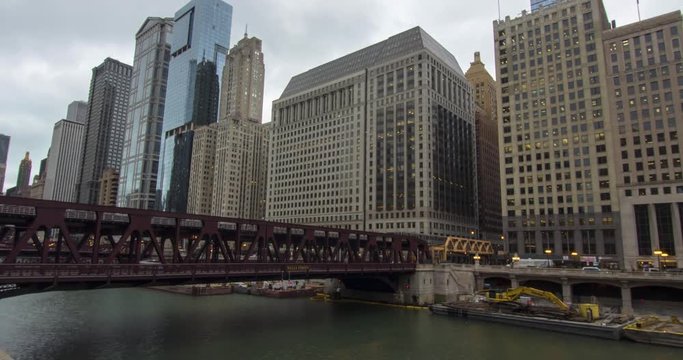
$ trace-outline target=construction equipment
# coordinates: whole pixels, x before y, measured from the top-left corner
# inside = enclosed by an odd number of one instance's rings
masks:
[[[551,292],[545,291],[530,287],[518,287],[502,292],[497,292],[494,290],[485,290],[477,293],[484,296],[487,302],[495,304],[512,304],[518,308],[533,309],[533,303],[530,298],[539,298],[547,301],[555,305],[559,311],[567,316],[565,317],[577,316],[588,321],[592,321],[599,318],[599,308],[598,304],[577,304],[570,306],[564,302]],[[525,296],[529,298],[524,299]]]

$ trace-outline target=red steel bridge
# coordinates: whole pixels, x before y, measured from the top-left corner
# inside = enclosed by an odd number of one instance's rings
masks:
[[[338,278],[387,277],[397,279],[398,275],[413,273],[418,263],[431,262],[429,245],[415,235],[378,233],[252,220],[89,205],[11,197],[0,197],[0,293],[42,291],[51,289],[176,284],[293,278]]]

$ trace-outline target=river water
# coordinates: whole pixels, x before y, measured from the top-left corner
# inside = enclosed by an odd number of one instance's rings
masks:
[[[133,288],[39,293],[0,300],[0,349],[16,359],[264,359],[539,359],[547,360],[580,359],[645,359],[650,360],[683,359],[683,350],[679,349],[597,339],[432,315],[428,310],[409,310],[401,308],[352,302],[317,302],[306,299],[273,299],[237,294],[220,296],[196,297]]]

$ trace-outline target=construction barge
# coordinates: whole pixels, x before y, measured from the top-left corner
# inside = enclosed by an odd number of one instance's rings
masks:
[[[669,319],[662,319],[656,316],[645,316],[637,319],[623,328],[625,338],[629,339],[636,342],[677,347],[683,348],[683,323],[677,317],[673,316]]]
[[[591,303],[569,304],[564,302],[551,292],[529,287],[518,287],[507,291],[487,290],[481,291],[464,301],[432,305],[430,309],[434,314],[454,316],[522,326],[551,331],[579,335],[585,335],[600,338],[618,340],[622,338],[622,326],[629,320],[624,316],[610,314],[606,316],[602,313],[598,304]]]
[[[448,303],[431,305],[430,309],[434,314],[451,316],[520,326],[563,333],[588,336],[613,340],[618,340],[622,338],[622,324],[601,321],[595,322],[577,321],[538,316],[531,314],[518,314],[510,312],[502,311],[502,309],[494,310],[487,304],[483,303],[473,303],[464,302],[460,303]]]

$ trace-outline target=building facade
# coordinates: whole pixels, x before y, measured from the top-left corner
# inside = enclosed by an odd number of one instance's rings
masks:
[[[119,184],[117,206],[145,209],[156,209],[156,194],[163,119],[170,57],[170,37],[173,27],[173,18],[150,17],[146,19],[136,34],[136,45],[131,83],[131,87],[122,159],[120,170],[121,176]]]
[[[117,195],[119,184],[119,179],[120,175],[117,169],[111,168],[106,168],[103,172],[101,177],[97,205],[110,206],[116,206]]]
[[[247,33],[229,52],[222,78],[221,107],[221,123],[216,127],[215,168],[214,180],[212,188],[213,196],[211,214],[216,215],[255,219],[265,219],[265,197],[267,182],[267,175],[269,132],[269,126],[261,123],[262,117],[265,66],[261,40],[255,37],[248,38]]]
[[[188,196],[187,213],[210,215],[212,206],[214,177],[216,154],[216,143],[217,129],[220,123],[215,123],[197,128],[194,132],[188,191]]]
[[[25,197],[36,199],[43,199],[46,178],[47,164],[47,157],[41,160],[38,174],[34,175],[32,184],[30,185],[29,190]],[[49,150],[48,153],[49,156]]]
[[[120,169],[129,101],[132,70],[131,66],[107,57],[102,64],[93,69],[93,74],[90,86],[88,105],[88,114],[85,129],[84,149],[82,153],[80,170],[77,186],[77,203],[95,204],[98,202],[101,177],[105,168]]]
[[[43,198],[47,200],[51,200],[67,202],[76,202],[76,185],[80,168],[80,163],[82,156],[85,126],[83,117],[76,117],[76,121],[65,119],[58,121],[54,126],[50,148],[47,161],[49,165],[47,168]]]
[[[614,148],[617,194],[620,203],[621,227],[624,261],[627,269],[641,269],[643,265],[683,267],[683,172],[680,149],[683,144],[679,134],[683,134],[683,63],[681,43],[683,24],[681,12],[677,11],[606,31],[603,35],[603,40],[607,77],[611,130],[615,138]]]
[[[273,113],[266,216],[268,220],[390,232],[417,233],[437,237],[449,235],[467,236],[477,232],[476,200],[477,195],[474,138],[474,102],[471,88],[455,58],[422,29],[418,27],[293,77],[279,99],[273,102]]]
[[[232,13],[232,7],[221,0],[192,0],[175,13],[174,28],[171,38],[171,56],[162,132],[162,154],[159,172],[158,195],[160,199],[159,208],[168,211],[185,212],[187,205],[187,182],[189,178],[192,141],[193,113],[195,101],[195,85],[198,65],[203,59],[215,64],[216,75],[219,76],[225,64],[225,56],[229,47]]]
[[[213,193],[211,214],[219,216],[259,219],[265,218],[265,200],[267,179],[269,138],[269,124],[263,124],[248,120],[232,119],[223,120],[217,127],[215,154],[215,170],[212,189]]]
[[[222,75],[220,119],[237,119],[248,120],[259,123],[262,121],[263,96],[265,69],[262,48],[262,41],[256,37],[248,38],[247,33],[230,51]]]
[[[7,165],[7,161],[9,150],[10,140],[10,136],[5,135],[0,133],[0,194],[4,193],[3,192]]]
[[[480,58],[479,52],[475,52],[474,59],[465,75],[470,84],[474,90],[474,98],[476,106],[475,118],[477,171],[478,187],[478,210],[480,234],[479,238],[492,241],[496,245],[498,250],[504,250],[501,216],[499,158],[497,109],[496,90],[496,83],[486,69]]]
[[[602,2],[598,0],[568,0],[528,13],[524,10],[519,18],[494,21],[494,36],[497,67],[500,158],[501,165],[503,226],[510,253],[526,256],[545,256],[547,250],[554,256],[581,256],[586,261],[608,260],[617,262],[621,253],[619,214],[615,172],[611,163],[614,157],[612,141],[602,38],[602,32],[610,28]]]

